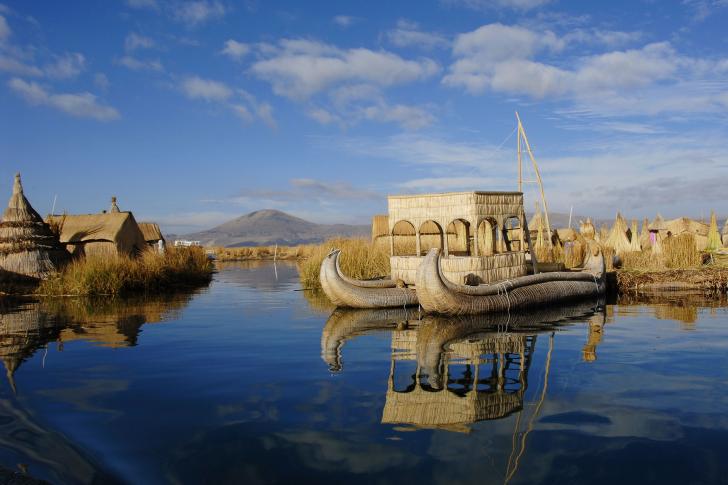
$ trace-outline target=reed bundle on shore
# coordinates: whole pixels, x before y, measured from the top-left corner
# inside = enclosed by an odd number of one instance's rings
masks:
[[[12,195],[3,214],[3,219],[0,223],[0,268],[10,273],[29,277],[42,279],[46,278],[69,260],[69,254],[61,245],[57,236],[34,209],[24,195],[19,172],[15,177]]]
[[[717,222],[717,218],[715,212],[711,210],[711,219],[708,233],[706,246],[705,251],[714,251],[722,247],[722,243],[720,234],[718,230]]]

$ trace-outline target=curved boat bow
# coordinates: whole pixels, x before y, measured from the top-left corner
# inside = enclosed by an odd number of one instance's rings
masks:
[[[379,280],[368,280],[364,281],[352,279],[342,274],[339,264],[340,250],[336,249],[331,251],[323,260],[320,270],[320,280],[323,291],[336,306],[356,308],[376,308],[401,307],[418,304],[417,295],[414,289],[402,287],[397,287],[397,283],[391,279]]]

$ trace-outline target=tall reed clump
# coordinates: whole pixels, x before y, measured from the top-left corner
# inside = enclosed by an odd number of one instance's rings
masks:
[[[117,296],[133,293],[161,293],[172,289],[207,284],[212,279],[213,267],[203,249],[198,247],[180,248],[170,247],[163,255],[148,249],[140,257],[133,258],[122,255],[95,255],[78,259],[69,264],[60,272],[41,283],[37,290],[38,295],[60,296],[65,295],[100,295]]]
[[[303,287],[309,289],[321,289],[319,275],[321,263],[332,249],[341,249],[340,263],[342,272],[349,277],[357,279],[367,279],[390,275],[389,248],[382,244],[374,244],[367,239],[359,238],[348,239],[342,238],[333,238],[312,248],[309,257],[299,263],[299,275]]]
[[[657,252],[648,248],[639,252],[631,252],[624,255],[623,260],[622,269],[636,271],[650,271],[670,269],[688,269],[700,267],[702,264],[702,253],[696,249],[695,240],[693,234],[683,234],[675,237],[669,237],[660,242],[661,251]]]

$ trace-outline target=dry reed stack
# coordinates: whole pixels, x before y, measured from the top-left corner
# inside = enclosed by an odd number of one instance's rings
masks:
[[[727,218],[722,230],[722,237],[723,245],[728,248],[728,218]]]
[[[641,248],[645,249],[651,246],[651,242],[649,228],[649,222],[647,218],[645,218],[642,223],[641,231],[639,237],[639,241]]]
[[[632,219],[630,233],[630,251],[641,251],[641,246],[640,239],[638,231],[638,223],[636,219]]]
[[[58,270],[59,266],[67,262],[69,258],[69,254],[61,245],[58,238],[40,216],[32,207],[24,195],[19,172],[15,177],[13,192],[0,224],[0,268],[12,273],[43,279]]]
[[[600,227],[599,233],[597,238],[596,239],[598,242],[603,243],[608,240],[609,234],[609,229],[607,224],[603,223]]]
[[[707,239],[705,250],[708,251],[714,251],[720,248],[722,245],[720,234],[718,231],[717,220],[715,212],[711,210],[711,219]]]
[[[630,242],[627,236],[627,225],[625,220],[620,213],[617,213],[614,224],[606,239],[601,241],[603,245],[612,248],[618,256],[620,256],[632,250]]]

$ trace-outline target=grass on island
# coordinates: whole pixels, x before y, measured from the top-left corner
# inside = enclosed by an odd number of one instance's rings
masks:
[[[66,266],[61,272],[42,282],[35,292],[40,295],[54,296],[71,295],[75,296],[88,295],[103,295],[116,296],[134,293],[162,293],[174,289],[202,285],[210,282],[214,268],[202,248],[196,247],[183,248],[169,247],[164,254],[159,254],[155,251],[149,249],[137,258],[119,255],[93,255],[75,260]]]
[[[297,260],[307,258],[314,245],[299,245],[297,246],[263,246],[241,247],[230,248],[220,247],[213,248],[212,251],[215,255],[216,260],[222,262],[245,261],[268,260]]]
[[[350,239],[342,238],[334,238],[315,246],[311,246],[309,256],[299,264],[299,274],[302,286],[307,289],[320,289],[319,273],[322,261],[328,255],[332,248],[341,249],[340,263],[342,272],[351,278],[364,279],[386,276],[390,274],[389,245],[373,243],[369,239],[359,238]]]

